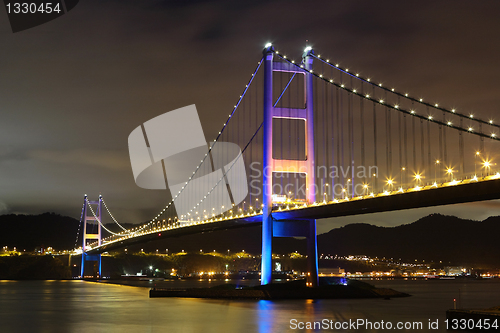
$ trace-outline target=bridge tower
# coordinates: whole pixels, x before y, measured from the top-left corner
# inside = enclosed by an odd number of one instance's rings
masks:
[[[89,261],[94,262],[94,270],[97,274],[97,278],[101,278],[101,254],[90,255],[85,252],[87,248],[87,240],[97,240],[99,247],[101,244],[101,222],[100,224],[102,213],[102,196],[100,195],[98,201],[92,201],[88,200],[87,194],[84,197],[83,225],[83,234],[82,251],[81,274],[81,278],[85,277],[84,276],[85,268],[85,262]],[[91,208],[90,205],[97,205],[97,211],[90,216],[88,216],[88,209]],[[90,226],[96,227],[96,229],[90,230]],[[92,233],[89,231],[93,231]]]
[[[316,201],[314,142],[313,99],[313,75],[306,70],[312,70],[313,58],[314,51],[309,46],[304,50],[303,59],[305,70],[292,64],[280,62],[273,62],[274,50],[272,44],[267,44],[263,51],[264,57],[264,103],[263,110],[264,114],[263,121],[263,196],[262,235],[261,284],[269,284],[272,280],[272,237],[307,237],[308,269],[306,283],[310,288],[318,285],[318,268],[316,219],[298,220],[274,220],[272,216],[272,201],[273,173],[285,170],[297,173],[306,173],[306,199],[309,205]],[[282,160],[273,158],[273,151],[272,131],[274,118],[291,118],[304,120],[306,146],[306,159],[298,161]],[[273,74],[275,72],[289,72],[304,75],[305,83],[305,108],[279,108],[273,106]],[[298,168],[294,169],[298,164]]]

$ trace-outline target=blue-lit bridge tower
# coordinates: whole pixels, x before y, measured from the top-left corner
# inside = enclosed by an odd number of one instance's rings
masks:
[[[83,233],[82,250],[81,273],[81,278],[84,278],[85,268],[85,262],[89,261],[94,262],[97,267],[97,278],[100,278],[102,273],[101,266],[101,254],[99,253],[90,255],[85,252],[88,248],[87,240],[92,240],[97,241],[97,245],[101,247],[101,228],[102,206],[102,196],[100,195],[98,201],[89,201],[87,195],[84,196],[83,219]],[[96,211],[95,213],[90,205],[97,205]],[[88,217],[88,210],[91,209],[92,215]]]
[[[272,214],[272,205],[273,173],[285,170],[290,173],[306,173],[306,200],[308,204],[313,204],[316,200],[314,143],[313,98],[313,75],[308,71],[312,70],[314,52],[309,46],[304,50],[302,67],[300,67],[287,63],[273,61],[275,50],[271,44],[267,44],[264,50],[264,102],[263,110],[264,114],[263,121],[263,195],[262,238],[261,285],[269,284],[272,280],[272,237],[307,237],[307,245],[308,266],[306,284],[310,287],[318,286],[318,266],[316,224],[316,219],[292,220],[274,220]],[[273,122],[274,118],[282,118],[303,120],[305,128],[305,160],[286,160],[273,158]],[[273,105],[273,72],[288,72],[304,76],[305,84],[305,103],[304,108],[278,108]]]

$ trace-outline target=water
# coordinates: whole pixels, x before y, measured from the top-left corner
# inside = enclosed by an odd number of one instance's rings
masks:
[[[380,287],[387,287],[412,294],[412,297],[388,300],[376,299],[352,300],[297,300],[291,301],[223,300],[168,298],[148,298],[148,288],[77,281],[0,281],[0,332],[91,332],[204,332],[256,332],[260,333],[275,332],[379,332],[383,330],[361,328],[353,330],[323,330],[291,329],[291,320],[295,319],[297,324],[323,320],[340,321],[363,319],[374,322],[423,322],[423,330],[392,330],[408,332],[445,332],[445,311],[453,306],[453,298],[459,297],[464,308],[482,308],[500,305],[500,280],[470,280],[435,281],[415,280],[381,280],[370,282]],[[213,282],[177,281],[170,286],[175,287],[211,284]],[[439,322],[439,330],[427,329],[429,319]]]

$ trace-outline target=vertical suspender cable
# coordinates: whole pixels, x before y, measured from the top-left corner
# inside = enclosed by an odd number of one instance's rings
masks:
[[[322,98],[323,104],[322,102],[323,122],[323,140],[324,144],[323,149],[324,159],[324,163],[323,167],[326,168],[325,173],[323,177],[325,184],[329,181],[327,179],[328,175],[328,171],[329,151],[328,146],[329,142],[328,137],[328,130],[327,123],[328,119],[327,104],[327,95],[326,90],[327,88],[325,83],[321,82],[323,88],[322,90],[323,94]],[[327,194],[329,197],[329,190],[327,185],[325,191]],[[323,74],[324,65],[322,62],[322,72]]]
[[[444,166],[448,165],[447,158],[447,147],[446,130],[446,126],[444,126],[443,129],[443,141],[444,145],[443,150],[443,158]],[[446,117],[444,111],[443,114],[443,123],[446,123]]]
[[[330,85],[330,92],[331,100],[330,98],[331,116],[331,131],[329,139],[332,142],[331,147],[332,151],[331,156],[331,165],[332,169],[330,170],[334,171],[336,166],[335,165],[335,157],[334,159],[336,149],[335,148],[335,144],[336,140],[334,139],[336,134],[335,127],[334,128],[335,124],[334,118],[335,112],[333,97],[334,93],[334,85]],[[334,177],[335,179],[335,172],[330,172],[331,178],[331,182],[332,200],[335,199],[335,185],[336,183]],[[330,67],[330,77],[333,77],[333,67]]]
[[[404,174],[405,178],[403,179],[402,177],[402,182],[406,184],[406,177],[408,165],[408,155],[407,150],[408,152],[407,139],[407,118],[405,113],[403,118],[404,124],[404,159],[405,157],[404,165],[401,169],[401,172],[405,171]],[[404,167],[404,171],[403,169]]]
[[[413,170],[414,172],[418,172],[417,168],[416,151],[416,128],[415,124],[416,120],[416,117],[413,116],[412,119],[412,129],[413,141]],[[413,101],[412,103],[412,110],[413,108]]]
[[[398,112],[398,132],[399,138],[398,143],[399,153],[398,151],[399,159],[399,166],[398,164],[399,172],[401,172],[403,164],[402,166],[403,161],[402,154],[402,126],[401,122],[402,114],[401,112]],[[400,105],[400,98],[398,95],[398,105]],[[399,185],[402,186],[402,184]]]
[[[392,178],[392,171],[393,173],[392,166],[392,133],[391,129],[392,125],[391,114],[391,110],[387,107],[386,106],[387,123],[388,127],[387,131],[387,135],[388,155],[388,166],[389,177]],[[387,90],[385,93],[385,99],[387,102]]]
[[[377,104],[373,103],[373,122],[374,130],[373,128],[374,148],[373,150],[374,154],[374,165],[377,169],[378,171],[377,156],[377,124],[376,109],[376,105]],[[376,193],[377,191],[377,182],[378,172],[374,177],[373,192]],[[372,85],[372,92],[374,96],[374,88]],[[370,175],[371,177],[374,175]]]
[[[349,93],[347,96],[348,100],[348,135],[349,139],[348,140],[349,144],[348,149],[349,147],[349,152],[348,156],[349,156],[348,162],[347,171],[351,170],[351,174],[354,170],[353,169],[353,158],[354,160],[353,151],[353,121],[352,98],[352,94]],[[350,182],[348,182],[347,187],[347,194],[349,194],[349,186],[351,186],[351,196],[354,197],[354,178],[352,175],[350,178]],[[351,88],[352,86],[352,76],[351,78]]]
[[[463,138],[462,131],[459,131],[459,155],[460,161],[459,159],[460,167],[460,175],[462,176],[464,172],[464,155]],[[463,128],[463,120],[464,119],[460,118],[460,127]]]
[[[342,187],[345,188],[344,169],[345,164],[344,161],[344,123],[343,94],[343,90],[341,90],[340,93],[340,120],[341,124],[340,128],[341,144],[341,159]],[[340,82],[342,85],[342,75],[340,71]]]
[[[361,134],[361,164],[362,168],[365,168],[365,143],[364,122],[364,108],[363,97],[360,97],[359,96],[360,106],[360,114]],[[364,95],[364,89],[363,80],[361,83],[361,92],[362,96]],[[363,184],[366,184],[366,172],[363,173],[365,176],[363,180]]]
[[[425,144],[424,133],[424,128],[423,121],[424,120],[420,119],[420,129],[421,147],[421,160],[419,166],[421,172],[423,172],[425,165],[425,153],[424,148]]]
[[[438,160],[439,158],[440,164],[443,160],[443,142],[442,137],[443,137],[442,133],[443,131],[443,127],[440,123],[439,126],[439,155]]]
[[[432,166],[431,159],[431,149],[430,132],[430,120],[428,120],[427,123],[427,134],[428,152],[428,170],[429,174],[431,170],[431,164]]]
[[[479,147],[481,153],[484,153],[484,138],[485,137],[481,136],[479,138],[480,149]],[[483,133],[482,130],[482,123],[479,123],[479,132],[482,133]]]

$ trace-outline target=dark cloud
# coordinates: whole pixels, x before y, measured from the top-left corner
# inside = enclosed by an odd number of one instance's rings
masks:
[[[262,46],[268,41],[274,42],[277,49],[298,60],[307,41],[320,53],[375,79],[397,88],[442,104],[476,112],[485,118],[498,116],[500,68],[498,64],[500,21],[496,18],[500,8],[499,1],[421,1],[417,2],[385,1],[92,1],[79,2],[69,14],[38,27],[13,35],[6,20],[0,21],[0,175],[0,211],[37,213],[50,210],[78,217],[83,193],[96,197],[101,192],[119,219],[141,221],[151,218],[168,199],[167,192],[142,190],[135,185],[128,163],[127,136],[140,123],[163,113],[186,105],[196,104],[208,141],[215,136],[260,58]],[[372,221],[378,224],[393,225],[439,209],[432,209],[352,218],[348,221]],[[488,210],[476,203],[443,210],[465,215],[495,213],[495,205]],[[0,17],[7,17],[2,6]],[[332,227],[335,222],[323,222]]]

